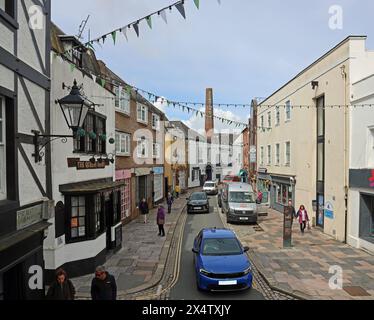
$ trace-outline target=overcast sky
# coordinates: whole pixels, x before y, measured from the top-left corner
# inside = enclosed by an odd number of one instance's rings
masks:
[[[168,13],[168,25],[159,17],[153,18],[153,27],[151,31],[145,21],[140,26],[140,38],[131,29],[129,33],[129,42],[119,35],[116,47],[109,38],[102,48],[97,47],[96,54],[113,70],[131,84],[138,87],[175,101],[205,102],[205,88],[210,87],[214,88],[214,99],[216,103],[249,103],[253,97],[266,97],[276,90],[300,71],[349,35],[368,35],[367,48],[374,50],[374,0],[317,0],[311,1],[289,0],[221,0],[221,5],[215,0],[200,0],[200,10],[197,10],[192,0],[186,0],[186,21],[181,17],[177,10]],[[52,20],[67,34],[77,34],[80,23],[87,15],[91,16],[84,34],[86,41],[89,29],[92,39],[136,20],[175,2],[171,0],[52,0]],[[343,8],[343,28],[335,30],[329,28],[329,8],[335,4]],[[188,124],[196,129],[201,129],[202,120],[172,109],[165,109],[171,120],[177,119],[188,120]],[[246,122],[250,111],[242,108],[228,110],[227,108],[218,113],[234,120]]]

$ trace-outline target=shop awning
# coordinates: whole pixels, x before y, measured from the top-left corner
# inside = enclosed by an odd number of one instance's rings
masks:
[[[62,194],[67,195],[87,194],[91,194],[100,192],[104,191],[108,191],[125,185],[126,184],[122,181],[115,181],[117,182],[109,181],[90,181],[86,182],[83,182],[65,185],[60,186],[59,190]]]

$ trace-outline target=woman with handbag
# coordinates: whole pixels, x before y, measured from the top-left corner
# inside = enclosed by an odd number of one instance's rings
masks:
[[[297,214],[297,216],[299,220],[301,233],[304,234],[306,228],[308,223],[308,229],[310,229],[309,221],[309,217],[304,205],[301,205],[299,210]]]
[[[148,204],[145,198],[143,198],[138,207],[140,211],[144,218],[144,224],[148,223],[147,222],[147,216],[149,213],[149,209]]]
[[[165,221],[165,210],[163,206],[164,205],[159,205],[158,211],[157,214],[157,224],[159,228],[159,236],[164,237],[165,235],[164,227]]]

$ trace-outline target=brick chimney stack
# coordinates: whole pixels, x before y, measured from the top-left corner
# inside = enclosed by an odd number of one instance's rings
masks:
[[[213,89],[211,88],[207,88],[206,91],[206,109],[205,114],[206,112],[205,121],[205,128],[207,140],[208,143],[211,144],[213,135],[214,133],[214,121],[213,114],[214,116],[213,101]]]

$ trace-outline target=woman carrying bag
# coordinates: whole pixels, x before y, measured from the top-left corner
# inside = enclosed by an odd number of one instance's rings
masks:
[[[157,214],[157,224],[159,228],[159,236],[164,237],[165,235],[164,227],[165,221],[165,210],[163,206],[164,205],[159,205],[159,208]]]
[[[301,205],[299,210],[297,214],[298,220],[299,220],[301,233],[304,234],[305,230],[308,224],[308,230],[310,230],[309,217],[304,205]]]

